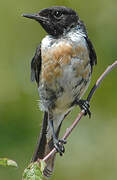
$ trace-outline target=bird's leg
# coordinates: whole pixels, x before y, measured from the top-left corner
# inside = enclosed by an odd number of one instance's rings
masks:
[[[86,100],[80,99],[82,100],[80,100],[76,103],[80,106],[81,110],[84,110],[85,112],[84,116],[85,115],[87,115],[88,114],[90,119],[91,115],[91,113],[89,109],[90,107],[90,105],[88,101]]]
[[[65,149],[63,145],[64,144],[67,142],[63,140],[58,140],[56,136],[56,133],[55,133],[53,121],[52,114],[48,112],[48,119],[49,125],[52,131],[52,134],[54,146],[56,149],[58,153],[59,151],[60,156],[62,156],[65,151]]]

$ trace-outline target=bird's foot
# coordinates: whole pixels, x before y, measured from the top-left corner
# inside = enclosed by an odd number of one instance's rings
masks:
[[[66,144],[66,141],[62,139],[61,140],[55,139],[54,142],[54,148],[55,146],[57,153],[58,151],[61,157],[65,151],[64,144]]]
[[[89,110],[90,106],[89,102],[86,100],[79,100],[78,105],[80,106],[81,110],[84,110],[85,111],[84,115],[87,115],[88,113],[90,119],[91,117],[91,111]]]

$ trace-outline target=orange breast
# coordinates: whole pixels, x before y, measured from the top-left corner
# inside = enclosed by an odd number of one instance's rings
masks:
[[[81,46],[75,47],[72,46],[72,44],[68,43],[65,41],[60,43],[59,44],[49,48],[43,52],[42,53],[42,66],[41,81],[44,81],[48,83],[52,83],[55,79],[61,77],[64,70],[64,66],[70,64],[71,60],[71,59],[76,57],[80,59],[83,59],[83,62],[78,64],[80,65],[79,66],[77,70],[79,76],[79,72],[81,74],[83,69],[87,62],[88,62],[89,58],[88,52],[86,48]],[[85,74],[83,75],[84,77],[87,73],[85,70]]]

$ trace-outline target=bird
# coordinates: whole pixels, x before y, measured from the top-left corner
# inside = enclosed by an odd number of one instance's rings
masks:
[[[32,162],[36,162],[38,158],[42,159],[55,147],[57,152],[62,156],[65,150],[64,145],[66,141],[62,139],[59,139],[59,134],[61,127],[62,123],[65,118],[72,110],[75,106],[80,106],[80,108],[85,110],[85,116],[87,113],[91,115],[89,108],[90,106],[88,102],[82,98],[90,83],[94,65],[98,64],[97,63],[97,58],[95,50],[90,40],[85,26],[83,21],[79,17],[76,11],[70,8],[63,6],[53,6],[48,8],[42,9],[39,13],[31,14],[23,14],[24,17],[32,19],[37,21],[42,27],[46,31],[47,35],[43,38],[40,44],[37,48],[34,56],[31,62],[31,80],[36,81],[40,98],[40,108],[44,113],[41,130],[36,150],[32,159]],[[53,174],[54,164],[56,153],[48,159],[42,175],[48,178]]]

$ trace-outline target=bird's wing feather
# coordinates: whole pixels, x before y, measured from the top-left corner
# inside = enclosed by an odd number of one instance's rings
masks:
[[[85,37],[88,47],[89,51],[90,61],[91,67],[94,67],[92,66],[97,64],[97,58],[95,50],[89,38],[87,36]]]
[[[35,79],[38,85],[39,83],[39,78],[41,70],[41,60],[42,62],[41,57],[41,43],[37,48],[34,56],[31,62],[31,81],[35,81]]]

